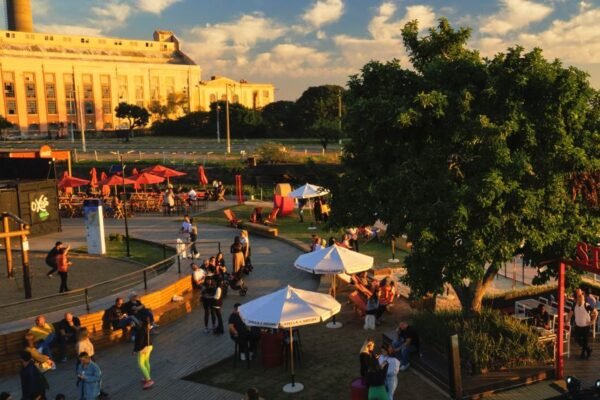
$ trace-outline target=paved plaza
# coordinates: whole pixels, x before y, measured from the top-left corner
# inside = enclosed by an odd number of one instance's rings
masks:
[[[104,388],[115,399],[171,399],[184,398],[240,400],[241,394],[184,380],[182,378],[231,356],[233,352],[233,344],[228,335],[218,336],[202,333],[203,311],[195,308],[191,313],[171,324],[160,328],[154,339],[154,351],[152,357],[152,366],[156,384],[151,391],[142,391],[139,382],[139,374],[135,357],[131,352],[133,346],[129,343],[119,343],[100,351],[96,358],[103,371]],[[295,248],[281,241],[253,236],[251,240],[255,270],[246,280],[250,289],[244,301],[263,295],[288,284],[305,289],[316,290],[319,285],[318,279],[292,267],[293,262],[301,252]],[[171,242],[177,237],[180,224],[178,217],[146,216],[130,219],[130,232],[132,236],[158,242]],[[81,219],[64,220],[62,232],[30,240],[33,250],[45,250],[59,238],[75,246],[84,245],[83,223]],[[58,370],[47,373],[52,398],[58,393],[63,393],[70,399],[77,399],[73,361],[58,365]],[[550,386],[550,382],[544,382],[501,394],[497,398],[505,400],[522,398],[535,399],[544,399],[558,394]],[[228,248],[236,232],[229,227],[199,225],[200,240],[221,241],[225,255],[229,258]],[[0,377],[0,391],[8,391],[17,395],[21,392],[18,376]],[[423,377],[412,369],[402,378],[405,383],[418,380],[420,385],[433,386]],[[224,320],[228,316],[234,303],[241,300],[234,292],[225,299],[223,307]],[[106,219],[106,233],[123,232],[123,222]],[[437,393],[439,399],[448,398],[432,386],[432,393]],[[211,204],[211,208],[224,205]],[[347,398],[345,393],[338,398]],[[187,273],[187,262],[183,273]],[[304,398],[300,394],[293,397]],[[400,387],[397,394],[403,393]]]

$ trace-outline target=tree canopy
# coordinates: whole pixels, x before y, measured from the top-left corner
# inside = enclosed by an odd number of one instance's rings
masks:
[[[12,127],[13,125],[9,120],[4,117],[5,116],[0,115],[0,138],[3,138],[4,136],[4,131],[7,129]]]
[[[339,118],[341,98],[345,91],[342,87],[335,85],[323,85],[315,87],[309,87],[296,102],[296,108],[298,112],[301,124],[304,130],[316,136],[320,139],[323,149],[326,149],[329,143],[337,139],[341,135],[340,122],[340,116]]]
[[[452,284],[466,312],[480,312],[482,297],[503,263],[520,253],[533,262],[572,256],[578,240],[595,241],[600,230],[599,207],[585,193],[587,189],[597,196],[598,186],[591,181],[600,169],[599,96],[590,86],[585,73],[573,67],[564,67],[559,60],[547,61],[539,48],[529,52],[517,46],[488,59],[465,47],[471,30],[452,28],[446,19],[441,19],[438,26],[420,38],[417,21],[408,22],[401,33],[413,68],[403,68],[398,61],[367,63],[358,75],[351,77],[345,100],[347,111],[344,125],[351,141],[346,145],[343,161],[345,171],[334,197],[333,213],[338,223],[348,225],[373,223],[378,217],[388,224],[390,233],[405,234],[413,245],[406,262],[407,270],[406,280],[415,295],[441,292],[445,283]]]
[[[132,131],[137,127],[143,127],[147,125],[149,120],[150,115],[148,111],[143,107],[132,104],[121,102],[115,109],[116,114],[117,118],[125,119],[128,121],[129,129],[129,133],[127,141],[131,135]]]

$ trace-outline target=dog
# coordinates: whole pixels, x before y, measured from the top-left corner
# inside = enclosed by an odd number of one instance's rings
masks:
[[[375,315],[371,315],[367,314],[369,315],[365,315],[364,329],[367,330],[375,330],[376,322]]]

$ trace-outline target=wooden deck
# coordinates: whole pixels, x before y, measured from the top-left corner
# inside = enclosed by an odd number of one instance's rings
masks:
[[[565,360],[565,376],[573,375],[581,381],[583,387],[592,386],[598,378],[600,380],[600,334],[594,341],[590,336],[590,344],[593,350],[589,360],[582,360],[579,358],[580,352],[580,348],[572,339],[571,346],[571,357]]]

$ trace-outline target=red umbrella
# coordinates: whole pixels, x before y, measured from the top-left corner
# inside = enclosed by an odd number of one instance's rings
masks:
[[[105,196],[109,196],[110,194],[110,186],[106,185],[102,185],[102,189],[101,190],[103,195]],[[107,179],[108,177],[106,173],[104,172],[102,172],[100,178],[101,181],[103,181]]]
[[[96,168],[92,168],[90,171],[90,175],[91,177],[90,181],[90,185],[92,188],[96,188],[98,185],[97,173]]]
[[[143,172],[151,173],[151,174],[159,176],[166,178],[175,177],[186,175],[186,173],[180,172],[170,168],[160,165],[155,165],[155,166],[144,169]]]
[[[204,167],[199,165],[198,170],[199,181],[201,185],[206,185],[208,184],[208,180],[205,174]]]
[[[136,183],[128,178],[124,178],[124,183],[123,181],[123,177],[119,175],[115,174],[111,176],[98,182],[99,185],[115,186],[124,184],[129,185]]]
[[[144,184],[142,185],[151,184],[155,184],[162,183],[165,179],[164,177],[158,176],[150,173],[144,172],[143,173],[130,176],[129,179],[133,181],[137,184]]]
[[[63,178],[59,181],[58,186],[61,189],[77,187],[87,185],[91,182],[88,180],[83,179],[70,176],[69,176],[67,172],[65,171]]]

